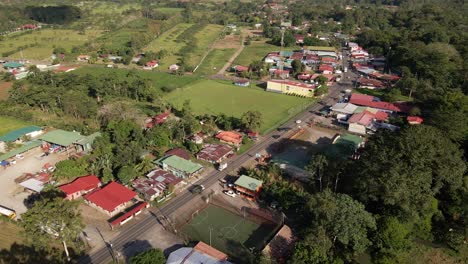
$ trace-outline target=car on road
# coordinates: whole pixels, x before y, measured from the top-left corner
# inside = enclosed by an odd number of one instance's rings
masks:
[[[295,123],[297,124],[301,124],[303,122],[300,120],[296,120]]]
[[[223,193],[231,197],[236,197],[236,193],[235,195],[234,191],[230,190],[224,190]]]
[[[16,160],[12,160],[10,161],[9,162],[10,165],[15,165],[17,163]]]
[[[194,194],[198,194],[202,192],[205,188],[203,185],[195,185],[191,188],[190,192],[192,192]]]
[[[24,156],[20,154],[18,154],[14,157],[19,160],[24,159]]]

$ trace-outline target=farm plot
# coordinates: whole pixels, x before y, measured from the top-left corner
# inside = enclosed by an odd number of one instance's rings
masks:
[[[179,89],[165,96],[165,99],[175,106],[180,108],[185,100],[190,100],[195,114],[218,114],[223,113],[229,116],[239,117],[248,110],[256,110],[261,112],[263,116],[263,123],[260,130],[263,133],[279,125],[295,114],[301,111],[312,102],[310,99],[265,92],[262,88],[253,87],[249,88],[236,86],[228,82],[209,80],[203,80],[189,85],[181,89]]]
[[[193,51],[189,52],[188,61],[189,65],[197,65],[205,54],[209,51],[214,42],[218,39],[223,28],[223,26],[218,25],[208,24],[198,32],[195,34],[194,38],[195,42]],[[187,43],[188,46],[192,43]]]
[[[13,84],[12,82],[8,82],[0,81],[0,100],[4,100],[8,99],[9,95],[9,91],[11,88]]]
[[[102,33],[98,30],[86,30],[84,34],[80,34],[78,31],[61,29],[43,29],[41,30],[37,30],[30,33],[19,33],[10,35],[4,38],[4,40],[0,41],[0,53],[4,57],[19,58],[36,59],[38,60],[47,58],[51,56],[54,47],[62,47],[69,51],[75,46],[79,46],[97,37]]]

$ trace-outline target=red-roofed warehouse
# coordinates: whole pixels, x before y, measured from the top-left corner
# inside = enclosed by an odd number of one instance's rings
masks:
[[[111,182],[104,187],[88,194],[84,197],[87,203],[91,206],[99,210],[104,212],[110,216],[113,216],[123,210],[128,205],[131,200],[137,196],[137,193],[116,182]]]

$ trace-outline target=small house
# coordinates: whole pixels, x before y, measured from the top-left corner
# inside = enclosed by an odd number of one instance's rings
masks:
[[[233,83],[237,86],[239,86],[246,87],[250,85],[250,81],[246,79],[240,79],[238,80],[237,80]]]
[[[248,176],[242,175],[234,182],[234,188],[241,196],[250,200],[256,200],[262,187],[263,183],[263,181],[252,178]]]
[[[180,66],[176,64],[173,64],[169,66],[169,70],[172,71],[178,71],[180,67]]]
[[[143,68],[146,70],[151,70],[158,67],[159,65],[157,60],[152,60],[148,62],[147,62]]]
[[[228,158],[228,156],[234,153],[234,151],[232,147],[227,145],[219,144],[206,144],[202,150],[197,153],[197,159],[206,161],[214,164],[223,162],[224,160]]]
[[[65,197],[66,200],[74,200],[81,197],[87,193],[88,193],[100,187],[101,185],[101,181],[94,175],[87,175],[89,176],[84,176],[76,178],[75,180],[69,183],[62,185],[58,187],[66,196]]]
[[[408,124],[413,125],[419,125],[423,123],[423,118],[422,118],[418,116],[408,116],[407,119]]]
[[[203,166],[197,163],[195,163],[189,160],[184,159],[174,155],[170,156],[167,156],[155,161],[161,165],[163,170],[168,171],[178,177],[183,178],[187,178],[195,175],[201,172],[203,168]]]
[[[222,142],[238,147],[241,145],[243,136],[241,133],[234,131],[220,131],[215,137],[221,141]]]
[[[88,55],[82,55],[84,54],[77,56],[76,60],[82,62],[88,62],[90,60],[90,56]]]
[[[110,216],[114,216],[125,209],[129,204],[130,206],[131,201],[137,197],[137,193],[118,183],[114,182],[111,182],[101,189],[97,189],[89,193],[84,196],[85,202],[92,207]]]

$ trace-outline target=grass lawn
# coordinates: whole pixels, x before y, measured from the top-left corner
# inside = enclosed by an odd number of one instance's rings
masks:
[[[156,11],[166,14],[171,15],[179,13],[183,11],[185,9],[181,8],[177,8],[165,7],[160,7],[162,8],[157,8]]]
[[[353,93],[365,94],[373,96],[378,97],[383,100],[383,98],[387,92],[386,90],[376,89],[369,89],[363,88],[353,89]],[[412,99],[407,96],[403,95],[402,95],[397,98],[397,101],[412,101]]]
[[[239,117],[245,112],[249,110],[257,110],[261,112],[263,116],[263,124],[260,130],[263,133],[279,125],[295,114],[303,110],[305,106],[311,103],[311,99],[290,96],[267,92],[260,88],[254,87],[239,87],[225,81],[203,80],[174,91],[164,98],[177,107],[181,107],[186,99],[190,100],[195,114],[216,114],[223,113],[229,116]]]
[[[236,49],[230,48],[228,49],[213,49],[208,55],[200,66],[195,73],[202,75],[212,75],[217,73],[224,65],[234,53],[235,53]],[[212,69],[215,68],[217,69]]]
[[[127,10],[134,9],[138,10],[141,9],[141,5],[137,3],[128,4],[116,3],[100,1],[95,3],[91,2],[85,2],[86,4],[86,9],[88,9],[89,10],[91,14],[120,14],[125,11]]]
[[[0,249],[10,249],[10,246],[14,243],[21,243],[22,240],[19,233],[20,233],[21,228],[16,225],[7,221],[3,222],[4,221],[0,220]]]
[[[8,117],[0,116],[0,135],[3,135],[13,130],[17,129],[30,125],[27,122],[13,118]]]
[[[210,243],[210,227],[211,229],[211,245],[221,251],[231,256],[236,263],[246,263],[249,257],[249,248],[255,247],[259,250],[263,247],[264,242],[271,236],[274,230],[274,226],[270,225],[260,225],[244,218],[231,212],[216,206],[211,205],[201,211],[186,225],[182,228],[182,232],[187,235],[190,239],[195,240],[202,241],[208,244]]]
[[[232,65],[242,65],[247,66],[254,61],[263,59],[269,52],[279,51],[280,47],[266,43],[265,41],[252,41],[250,45],[245,46],[244,50],[241,53],[236,59]],[[292,47],[288,48],[284,48],[283,50],[288,51],[299,49],[296,47]]]
[[[4,40],[0,41],[0,54],[7,52],[12,51],[21,46],[27,46],[22,52],[16,52],[8,57],[15,58],[42,59],[49,58],[52,54],[54,47],[62,47],[69,51],[70,51],[72,47],[82,45],[88,41],[97,38],[102,32],[98,30],[86,30],[84,35],[79,34],[78,31],[61,29],[43,29],[39,30],[33,31],[31,33],[22,35],[18,34],[7,35]]]
[[[198,80],[198,77],[192,76],[179,76],[163,72],[153,71],[131,70],[125,69],[121,69],[107,68],[103,66],[88,66],[86,67],[82,67],[74,71],[73,70],[73,74],[83,75],[87,74],[96,75],[101,75],[112,74],[114,78],[126,78],[126,75],[132,72],[136,74],[142,78],[147,78],[151,80],[155,88],[159,89],[164,86],[169,84],[178,87],[176,88],[185,86],[190,83]]]

